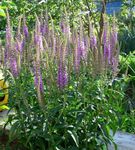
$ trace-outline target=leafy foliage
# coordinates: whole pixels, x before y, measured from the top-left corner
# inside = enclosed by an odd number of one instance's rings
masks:
[[[78,81],[74,81],[63,91],[58,91],[57,88],[53,87],[53,92],[46,90],[45,97],[46,101],[46,105],[42,108],[40,108],[36,100],[36,92],[33,85],[29,86],[33,81],[32,76],[24,76],[25,73],[23,72],[16,81],[17,85],[14,85],[11,90],[12,92],[17,90],[19,92],[15,92],[13,96],[14,101],[13,102],[16,109],[16,115],[10,116],[8,121],[11,122],[10,138],[10,142],[18,138],[19,143],[24,145],[28,149],[83,149],[81,148],[90,149],[100,149],[106,145],[107,147],[107,143],[112,141],[110,134],[110,127],[115,132],[117,128],[117,114],[112,106],[111,102],[116,101],[117,97],[113,97],[115,91],[111,90],[107,85],[107,83],[99,79],[94,80],[86,75],[80,74]],[[118,96],[120,100],[121,95]]]
[[[133,42],[134,44],[135,36],[135,30],[134,26],[135,20],[135,13],[134,9],[135,5],[135,1],[134,0],[132,1],[124,1],[123,4],[120,15],[119,16],[120,28],[119,28],[120,30],[120,34],[121,48],[123,52],[129,53],[130,51],[134,51],[135,48]]]
[[[124,96],[123,100],[121,102],[121,107],[119,108],[120,112],[120,114],[122,114],[120,121],[120,129],[125,131],[134,133],[134,127],[135,119],[134,121],[135,112],[134,114],[135,105],[134,101],[135,97],[135,91],[134,93],[135,85],[135,69],[134,71],[135,65],[135,59],[134,52],[131,53],[127,55],[126,54],[120,55],[120,71],[119,75],[120,79],[119,81],[120,85],[122,88]]]

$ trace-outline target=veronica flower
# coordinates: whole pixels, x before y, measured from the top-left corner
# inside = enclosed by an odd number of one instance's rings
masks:
[[[7,10],[7,20],[6,33],[6,47],[4,56],[5,58],[4,57],[5,65],[8,61],[9,54],[12,48],[12,34],[10,22],[10,18]]]
[[[75,29],[72,37],[72,39],[74,47],[74,63],[75,71],[78,72],[79,70],[81,58],[81,50],[80,43],[77,32]]]
[[[24,22],[23,29],[23,33],[26,39],[27,37],[28,39],[29,34],[27,25],[26,24],[26,20],[24,16],[23,21]]]
[[[111,53],[110,50],[110,40],[109,31],[108,27],[109,27],[107,23],[108,22],[105,22],[104,27],[103,35],[103,39],[104,53],[104,57],[105,61],[106,61],[110,64]]]
[[[12,42],[11,44],[12,34],[11,36],[12,33],[11,32],[10,25],[7,25],[6,30],[6,47],[7,49],[11,49],[11,46]]]
[[[111,44],[111,60],[113,72],[113,74],[117,74],[118,70],[119,55],[119,50],[117,46],[118,38],[117,40],[118,37],[117,36],[118,32],[117,34],[117,28],[115,22],[113,22],[112,31],[111,30],[111,35],[110,39],[111,43],[110,46]]]
[[[116,27],[116,25],[117,24],[113,23],[112,30],[111,31],[110,38],[111,52],[113,53],[117,52],[117,48],[118,36],[117,38],[118,35]]]
[[[94,49],[97,45],[97,40],[95,35],[92,35],[90,38],[90,45],[91,49]]]
[[[6,35],[6,43],[5,58],[5,63],[6,63],[8,62],[10,69],[12,73],[15,77],[18,75],[18,70],[16,56],[16,51],[14,49],[14,43],[12,35],[12,32],[10,24],[10,18],[7,10],[7,20]]]
[[[43,85],[42,76],[40,68],[40,62],[36,60],[34,64],[34,69],[33,67],[34,71],[34,82],[37,93],[38,101],[40,106],[43,107],[44,106],[43,95],[44,90]]]
[[[41,53],[40,49],[41,50],[43,46],[42,43],[42,37],[41,28],[40,30],[41,25],[37,16],[36,17],[36,24],[35,29],[34,42],[36,49],[36,58],[34,66],[34,81],[37,92],[38,100],[41,107],[44,105],[43,96],[43,87],[42,76],[40,68],[40,63]]]
[[[43,41],[42,36],[37,34],[38,33],[35,33],[34,40],[34,42],[37,47],[39,51],[44,49],[43,45]]]
[[[10,58],[10,68],[12,73],[14,77],[17,77],[19,73],[18,70],[16,58]]]
[[[90,47],[91,49],[95,49],[97,45],[97,41],[94,31],[94,29],[93,24],[92,26],[90,22],[90,28],[89,26],[90,30],[89,28],[90,32]]]
[[[84,41],[80,41],[81,54],[83,58],[85,55],[85,45]]]
[[[58,68],[57,81],[58,86],[60,89],[65,87],[67,84],[68,79],[66,70],[65,61],[66,63],[65,57],[66,59],[66,43],[64,43],[60,46],[59,51],[59,58],[58,62],[59,60],[58,64]]]
[[[28,34],[28,29],[27,25],[24,25],[23,27],[23,31],[26,38],[28,37],[29,33]]]
[[[78,43],[78,51],[79,51],[81,52],[77,52],[79,53],[77,54],[81,56],[77,56],[80,57],[80,59],[84,59],[85,61],[87,51],[86,53],[86,45],[84,39],[83,40],[79,40]]]
[[[35,62],[34,67],[34,83],[36,88],[38,89],[38,86],[41,93],[42,92],[43,94],[44,89],[43,91],[43,86],[42,75],[40,69],[40,67],[39,62]]]
[[[57,82],[58,86],[60,89],[64,88],[67,84],[68,81],[67,76],[66,70],[62,63],[59,63],[58,70]]]
[[[40,50],[43,50],[44,49],[43,44],[42,34],[41,36],[40,34],[39,39],[39,46]]]
[[[18,52],[22,53],[24,46],[24,40],[22,40],[16,39],[16,44],[15,45],[17,52]]]
[[[42,36],[46,36],[44,35],[48,34],[49,30],[48,24],[46,22],[44,25],[43,23],[40,27],[40,31],[42,34]]]
[[[36,22],[35,33],[34,42],[39,51],[44,49],[43,46],[43,41],[41,31],[41,27],[40,29],[41,25],[40,22],[38,18],[38,16]]]
[[[40,29],[40,31],[44,37],[45,33],[45,26],[41,24]]]

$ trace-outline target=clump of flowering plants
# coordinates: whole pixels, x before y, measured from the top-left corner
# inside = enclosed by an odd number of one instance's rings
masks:
[[[110,128],[115,131],[115,125],[117,121],[115,111],[111,104],[112,99],[106,94],[109,89],[109,82],[107,78],[108,76],[113,78],[117,75],[118,69],[118,58],[119,52],[117,40],[117,28],[115,20],[110,25],[106,16],[104,16],[105,20],[103,27],[103,34],[100,40],[98,34],[100,29],[95,29],[94,25],[90,22],[89,27],[89,34],[85,29],[84,25],[80,17],[78,20],[81,24],[71,28],[69,22],[67,15],[61,20],[59,29],[54,26],[51,16],[42,18],[36,16],[35,29],[28,29],[25,16],[21,17],[17,33],[13,34],[11,28],[9,16],[7,11],[6,45],[3,51],[4,55],[4,67],[10,71],[14,78],[14,83],[10,90],[10,96],[11,106],[15,108],[16,113],[14,116],[10,116],[8,121],[11,125],[10,136],[10,142],[17,138],[18,144],[23,145],[24,148],[29,149],[67,149],[99,149],[107,146],[112,140],[110,133]],[[20,29],[22,25],[24,29]]]

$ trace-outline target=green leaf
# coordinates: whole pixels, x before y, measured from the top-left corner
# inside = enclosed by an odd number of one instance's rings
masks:
[[[0,16],[6,17],[6,15],[3,9],[0,8]]]
[[[19,126],[19,122],[17,120],[11,127],[9,134],[9,142],[13,141],[18,137],[19,133],[19,128],[20,130]]]
[[[9,110],[9,107],[5,105],[1,105],[3,106],[0,106],[0,110]]]
[[[75,143],[78,148],[79,146],[79,142],[77,133],[74,131],[72,131],[68,130],[67,132],[69,133]]]
[[[64,148],[60,146],[56,146],[56,150],[66,150]]]
[[[14,5],[16,4],[11,1],[4,1],[0,4],[3,6],[7,6],[5,7],[12,6],[16,6]]]

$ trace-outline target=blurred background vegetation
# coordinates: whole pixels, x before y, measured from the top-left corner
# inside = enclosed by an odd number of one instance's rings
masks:
[[[27,22],[28,27],[30,28],[34,26],[35,18],[35,14],[46,14],[46,10],[51,16],[54,21],[56,25],[63,16],[64,16],[65,12],[65,10],[68,14],[71,27],[74,23],[78,24],[77,17],[79,15],[81,15],[87,27],[88,18],[87,17],[89,13],[89,15],[95,24],[99,21],[100,17],[100,14],[102,6],[101,0],[65,0],[56,0],[58,1],[50,0],[2,0],[0,3],[0,37],[3,38],[5,34],[6,18],[5,12],[6,8],[8,8],[11,18],[11,20],[14,30],[16,30],[18,23],[18,19],[20,15],[25,14]],[[135,13],[134,9],[135,5],[135,1],[133,0],[132,1],[128,0],[107,0],[106,9],[107,14],[111,16],[114,12],[115,10],[115,14],[118,18],[119,28],[120,32],[119,33],[119,37],[121,42],[120,45],[123,52],[129,53],[129,51],[133,51],[135,48],[134,42],[135,38],[135,31],[134,27],[135,19]],[[42,16],[41,19],[45,19]]]

